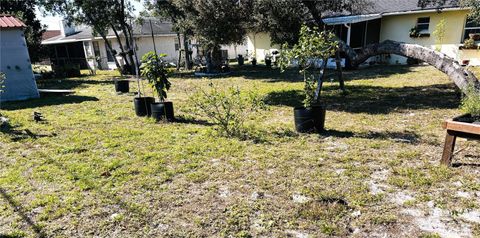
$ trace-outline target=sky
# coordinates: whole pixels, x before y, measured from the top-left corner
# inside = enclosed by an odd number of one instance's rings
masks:
[[[41,23],[45,25],[47,25],[47,30],[60,30],[60,22],[62,18],[59,16],[53,16],[50,14],[48,14],[44,16],[44,13],[37,8],[36,11],[37,18],[40,19]],[[134,5],[135,11],[136,15],[137,14],[144,9],[143,4],[137,1],[132,1],[130,2]]]

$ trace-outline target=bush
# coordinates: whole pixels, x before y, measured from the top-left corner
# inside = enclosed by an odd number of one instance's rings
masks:
[[[195,112],[202,116],[206,116],[216,124],[220,133],[229,137],[237,137],[243,139],[245,139],[247,135],[247,129],[244,123],[249,119],[250,119],[253,113],[264,107],[263,100],[259,95],[251,91],[242,93],[238,87],[229,87],[226,89],[222,89],[210,82],[208,88],[197,87],[194,94],[190,96],[189,100],[195,107]]]
[[[476,49],[479,47],[476,44],[474,39],[472,38],[470,38],[464,41],[464,48],[467,49]]]
[[[480,117],[480,91],[477,89],[472,85],[467,88],[465,95],[462,99],[461,106],[462,111],[463,111],[470,114],[474,117]]]

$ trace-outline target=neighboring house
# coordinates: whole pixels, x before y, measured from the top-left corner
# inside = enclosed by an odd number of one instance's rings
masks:
[[[117,58],[122,65],[124,60],[119,56],[115,56],[108,50],[104,41],[100,36],[94,36],[91,27],[73,27],[63,23],[60,31],[60,35],[42,41],[42,44],[50,47],[51,56],[50,59],[53,65],[77,64],[82,68],[93,68],[95,66],[100,69],[115,69],[116,67],[113,56]],[[176,64],[178,59],[178,51],[183,48],[183,40],[181,45],[178,44],[177,34],[172,29],[172,24],[167,22],[163,22],[157,19],[152,19],[152,27],[151,29],[149,19],[146,19],[142,25],[134,24],[132,28],[136,46],[136,50],[139,61],[143,55],[150,51],[154,51],[153,41],[158,53],[166,54],[165,60]],[[236,54],[245,54],[247,46],[223,46],[222,49],[227,50],[228,58],[236,58]],[[112,31],[108,33],[107,38],[117,52],[121,52],[117,39]],[[192,57],[195,58],[198,52],[194,44],[190,44],[190,48],[193,52]],[[152,28],[154,37],[152,38]]]
[[[6,79],[4,83],[5,88],[3,93],[0,93],[0,101],[9,101],[22,100],[39,97],[39,94],[33,73],[29,55],[23,30],[25,26],[23,22],[12,16],[0,14],[0,71],[5,73]]]
[[[373,6],[361,15],[333,16],[324,19],[324,22],[333,29],[339,37],[354,49],[359,49],[369,44],[381,42],[387,40],[392,40],[421,45],[432,49],[436,49],[461,62],[465,60],[469,60],[471,65],[480,65],[480,50],[464,50],[460,49],[465,39],[469,37],[469,34],[480,34],[480,25],[475,25],[467,20],[468,9],[461,8],[457,5],[450,5],[440,8],[423,8],[418,7],[418,0],[372,0]],[[257,60],[264,60],[264,53],[272,49],[277,49],[280,47],[271,45],[270,38],[267,33],[259,33],[257,34],[249,34],[247,39],[249,52],[255,53]],[[369,61],[394,64],[405,64],[407,60],[405,57],[393,55],[383,55],[372,57]],[[441,42],[437,42],[437,38],[433,34],[438,24],[442,19],[445,20],[445,37]],[[412,28],[416,28],[421,35],[418,37],[410,37],[410,31]]]

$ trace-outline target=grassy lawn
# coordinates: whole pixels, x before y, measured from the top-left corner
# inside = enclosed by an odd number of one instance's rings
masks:
[[[41,234],[54,237],[212,237],[306,237],[340,236],[371,237],[432,237],[458,234],[466,237],[480,235],[480,143],[459,139],[455,159],[458,167],[448,168],[439,165],[445,132],[441,128],[442,121],[460,114],[458,94],[446,76],[431,67],[385,66],[346,72],[348,95],[343,97],[336,82],[327,83],[323,96],[328,103],[326,126],[328,131],[322,135],[294,133],[292,106],[301,105],[303,81],[294,71],[284,73],[249,66],[235,70],[233,76],[211,80],[195,78],[188,74],[175,75],[169,99],[174,102],[178,123],[160,123],[134,116],[132,94],[116,95],[111,79],[113,72],[101,72],[98,76],[45,81],[41,87],[69,88],[77,92],[73,95],[2,104],[1,112],[11,120],[12,127],[0,134],[0,235],[33,237]],[[206,85],[211,81],[224,87],[235,85],[245,90],[254,90],[265,97],[266,109],[257,113],[249,124],[255,139],[245,140],[221,137],[207,120],[193,114],[188,99],[194,85]],[[34,123],[31,117],[34,111],[41,112],[47,120],[43,123]],[[131,91],[135,91],[136,84],[131,84]]]

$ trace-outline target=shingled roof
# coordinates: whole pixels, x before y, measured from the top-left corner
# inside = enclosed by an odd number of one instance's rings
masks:
[[[12,16],[3,14],[0,14],[0,28],[18,28],[25,27],[25,25],[23,22],[16,18]]]
[[[154,35],[167,35],[176,34],[172,29],[172,23],[163,21],[156,18],[147,19],[141,24],[133,24],[133,35],[138,36],[149,36],[152,34],[152,30]],[[92,28],[83,26],[85,27],[80,28],[73,34],[66,36],[61,35],[44,40],[41,44],[54,44],[72,42],[84,41],[90,39],[100,36],[94,36]],[[107,35],[107,37],[115,37],[114,31],[110,30]],[[150,26],[150,19],[152,22],[152,28]],[[118,33],[121,35],[124,33],[120,32]]]
[[[373,6],[366,12],[371,13],[382,13],[407,12],[424,10],[441,9],[451,8],[455,8],[459,7],[459,0],[448,0],[445,5],[440,7],[435,4],[431,4],[423,8],[418,5],[418,0],[370,0]]]

